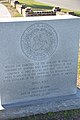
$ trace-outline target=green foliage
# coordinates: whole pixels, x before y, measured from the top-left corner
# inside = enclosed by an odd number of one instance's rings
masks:
[[[53,117],[55,114],[56,113],[50,112],[47,113],[49,117]]]

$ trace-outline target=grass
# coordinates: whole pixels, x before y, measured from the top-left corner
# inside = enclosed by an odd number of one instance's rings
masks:
[[[14,120],[80,120],[80,109],[75,109],[77,110],[69,110],[58,112],[52,113],[54,112],[49,112],[45,114],[41,114],[33,115],[25,117],[13,119]]]
[[[26,4],[28,8],[29,7],[30,7],[34,10],[50,10],[54,7],[52,6],[51,6],[38,2],[37,2],[34,0],[20,0],[18,1],[22,4]]]
[[[76,16],[80,17],[80,11],[76,11],[72,10],[74,11],[63,8],[61,8],[61,11],[64,12],[74,12]]]
[[[73,12],[77,15],[76,16],[80,17],[80,11],[75,11]]]

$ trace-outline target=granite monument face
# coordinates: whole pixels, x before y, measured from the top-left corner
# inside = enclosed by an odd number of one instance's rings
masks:
[[[46,20],[43,16],[43,19],[36,18],[39,20],[28,20],[19,20],[13,19],[6,22],[7,21],[1,21],[0,24],[0,89],[1,103],[2,105],[6,105],[20,102],[45,99],[69,95],[73,95],[77,93],[76,80],[77,82],[77,71],[78,51],[79,39],[80,23],[80,19],[78,18],[71,18],[57,19],[53,17],[49,18],[49,21],[48,19]]]

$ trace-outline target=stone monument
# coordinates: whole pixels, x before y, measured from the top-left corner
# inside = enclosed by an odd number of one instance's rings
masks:
[[[42,17],[20,18],[21,19],[14,18],[8,19],[10,18],[3,20],[2,18],[0,21],[0,107],[1,111],[0,112],[0,119],[11,118],[33,114],[44,112],[53,111],[57,111],[66,109],[70,109],[80,107],[80,89],[79,91],[76,85],[77,79],[77,69],[78,53],[80,26],[80,18],[69,16],[59,17],[54,16],[56,17],[50,16],[52,17]]]

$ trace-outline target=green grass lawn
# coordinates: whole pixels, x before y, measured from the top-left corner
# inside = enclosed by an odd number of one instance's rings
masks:
[[[80,17],[80,11],[74,11],[63,8],[60,10],[63,12],[74,12],[76,16]]]
[[[34,0],[20,0],[18,1],[22,4],[26,4],[29,8],[30,7],[34,10],[50,10],[54,7],[52,6],[51,6],[38,2],[37,2]]]
[[[76,15],[76,16],[80,17],[80,11],[74,11]]]

